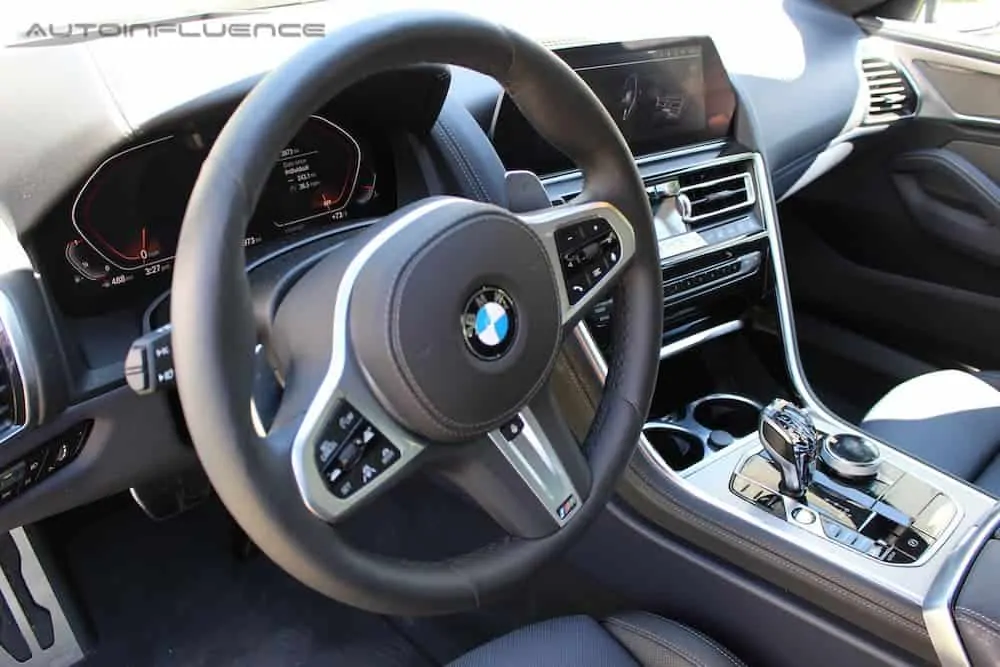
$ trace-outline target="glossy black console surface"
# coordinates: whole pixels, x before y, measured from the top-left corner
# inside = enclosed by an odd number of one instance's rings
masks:
[[[778,492],[780,477],[778,470],[764,452],[745,458],[729,481],[732,492],[768,512],[813,532],[821,532],[830,540],[890,565],[918,565],[938,538],[942,536],[958,512],[954,502],[933,486],[886,463],[882,464],[877,476],[863,481],[848,481],[840,478],[821,463],[816,465],[804,499],[798,500],[788,499]]]

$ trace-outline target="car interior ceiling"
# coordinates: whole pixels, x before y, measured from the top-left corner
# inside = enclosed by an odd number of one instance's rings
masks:
[[[0,543],[0,666],[183,666],[769,665],[986,667],[1000,662],[1000,212],[1000,62],[999,52],[909,29],[921,0],[780,0],[756,8],[705,0],[680,17],[621,18],[632,4],[556,21],[502,7],[339,16],[331,1],[254,10],[260,21],[326,24],[324,39],[81,39],[4,47],[0,86],[25,92],[0,107],[0,248],[11,261],[0,277]],[[190,24],[228,27],[239,15],[191,20]],[[753,19],[755,40],[730,25]]]

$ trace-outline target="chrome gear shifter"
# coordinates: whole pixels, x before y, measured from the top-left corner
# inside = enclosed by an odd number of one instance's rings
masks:
[[[804,496],[811,477],[810,465],[816,456],[820,442],[820,436],[811,419],[803,410],[783,399],[776,399],[762,410],[759,423],[759,436],[765,448],[781,473],[781,491],[793,497],[800,498]]]

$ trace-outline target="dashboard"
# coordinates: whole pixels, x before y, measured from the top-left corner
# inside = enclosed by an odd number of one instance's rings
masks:
[[[99,39],[70,44],[0,51],[0,87],[20,91],[15,103],[0,105],[0,127],[19,129],[0,133],[0,244],[25,267],[0,276],[0,289],[16,302],[36,362],[32,422],[4,445],[0,466],[9,465],[82,424],[89,424],[86,444],[70,468],[0,508],[4,520],[18,526],[197,463],[184,435],[184,419],[169,393],[139,397],[125,385],[124,360],[133,341],[166,322],[173,260],[188,198],[202,164],[225,121],[262,75],[307,44],[295,39],[191,40]],[[746,274],[744,285],[763,283],[760,229],[729,217],[729,196],[741,210],[753,210],[755,167],[745,161],[752,152],[765,161],[778,198],[793,185],[827,146],[849,127],[861,88],[856,55],[864,35],[852,19],[810,0],[758,3],[702,0],[681,12],[651,13],[647,4],[596,6],[587,12],[530,12],[489,2],[482,12],[547,44],[587,81],[623,130],[656,209],[662,255],[716,248],[672,278],[678,314],[696,311],[690,295]],[[583,184],[558,151],[540,141],[494,80],[458,67],[425,66],[372,78],[372,84],[334,96],[317,92],[318,109],[275,160],[242,243],[253,283],[334,247],[340,238],[424,196],[453,193],[508,205],[503,170],[530,169],[541,176],[553,202],[572,200]],[[327,2],[268,11],[276,20],[325,20],[328,32],[372,10],[360,4],[330,12]],[[711,209],[678,217],[680,194]],[[749,39],[745,26],[752,22],[770,37]],[[730,158],[707,175],[696,168]]]
[[[126,147],[103,160],[73,196],[46,221],[33,249],[51,290],[62,308],[71,315],[91,315],[136,304],[167,288],[186,204],[204,160],[221,127],[211,120]],[[313,115],[275,159],[275,165],[265,185],[243,241],[249,255],[322,231],[327,231],[393,211],[397,203],[391,153],[382,136],[351,130],[322,115]]]

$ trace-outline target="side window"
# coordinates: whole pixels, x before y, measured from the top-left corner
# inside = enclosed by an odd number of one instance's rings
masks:
[[[973,43],[1000,51],[1000,0],[924,0],[915,21],[926,25],[945,38]]]

